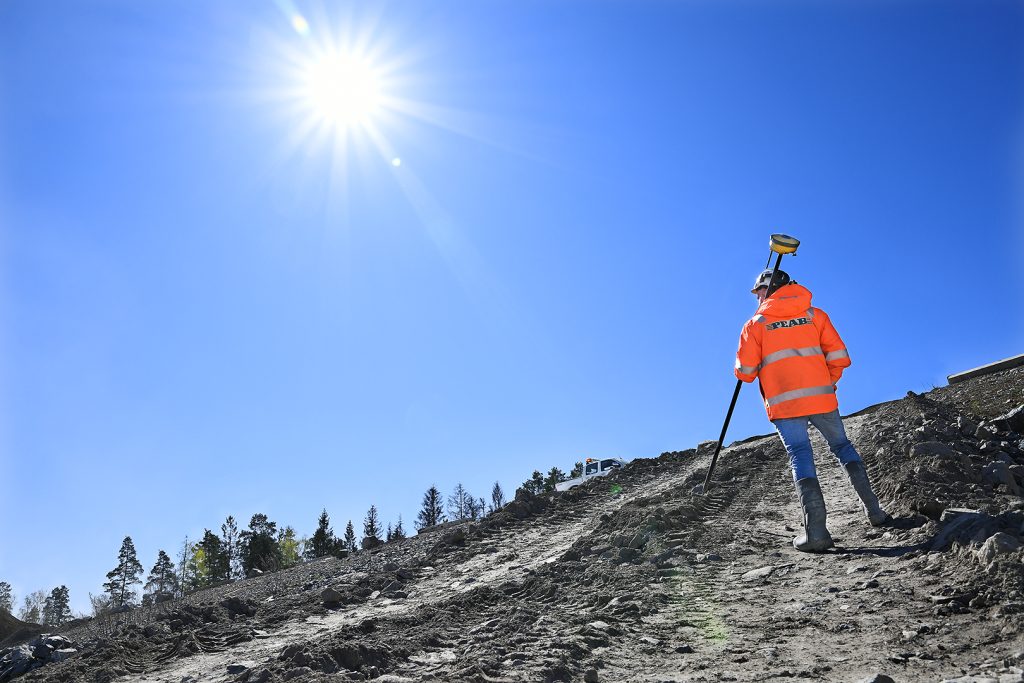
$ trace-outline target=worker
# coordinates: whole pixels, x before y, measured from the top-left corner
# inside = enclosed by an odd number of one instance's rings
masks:
[[[847,437],[838,410],[836,386],[845,368],[851,365],[849,353],[825,312],[811,306],[811,291],[791,280],[789,274],[779,271],[766,270],[758,274],[752,291],[760,303],[756,313],[742,328],[735,366],[735,376],[746,383],[758,378],[769,420],[773,422],[787,452],[803,515],[804,533],[792,540],[796,550],[819,553],[834,545],[826,524],[826,508],[817,477],[808,431],[808,423],[819,431],[846,472],[871,525],[881,526],[891,519],[882,509],[873,491],[862,459]]]

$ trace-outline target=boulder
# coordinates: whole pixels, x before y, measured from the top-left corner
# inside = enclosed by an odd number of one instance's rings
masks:
[[[77,650],[73,648],[63,648],[54,651],[50,657],[50,662],[59,662],[67,660],[72,656],[77,653]]]
[[[965,542],[978,537],[987,538],[995,528],[998,528],[998,521],[990,515],[974,510],[959,508],[946,508],[940,518],[942,528],[931,541],[930,550],[941,551],[946,549],[955,541]]]
[[[328,587],[323,590],[321,594],[321,599],[326,606],[335,606],[341,604],[344,599],[344,595],[339,591],[332,587]]]
[[[361,541],[361,548],[364,550],[371,550],[380,546],[383,542],[378,538],[371,536],[366,536]]]
[[[976,556],[979,562],[983,564],[989,564],[996,556],[1014,551],[1021,547],[1021,541],[1017,538],[1009,534],[1002,532],[997,532],[988,538],[976,552]]]
[[[983,467],[982,473],[983,481],[993,485],[1001,485],[1005,486],[1008,493],[1012,495],[1020,495],[1020,489],[1017,484],[1008,464],[1002,460],[991,462]]]
[[[1020,433],[1024,433],[1024,403],[1005,414],[992,420],[992,424],[1001,431],[1011,431]]]
[[[43,637],[43,642],[55,650],[73,647],[73,643],[68,637],[57,635]]]
[[[241,614],[251,617],[256,615],[257,610],[257,606],[255,602],[245,600],[237,596],[232,596],[222,601],[220,605],[229,612],[229,615],[234,616]]]
[[[976,422],[964,416],[959,416],[957,419],[956,425],[960,432],[965,435],[973,435],[977,429],[978,426]]]

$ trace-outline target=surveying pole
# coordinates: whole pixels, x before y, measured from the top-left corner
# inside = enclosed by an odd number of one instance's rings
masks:
[[[772,275],[767,290],[766,298],[772,294],[776,289],[775,285],[782,257],[787,254],[795,255],[800,244],[800,240],[785,234],[778,233],[770,235],[770,253],[765,265],[765,270],[770,265],[773,254],[778,256],[772,269]],[[710,482],[718,457],[723,445],[726,434],[743,382],[738,379],[731,400],[718,442],[703,484],[695,489],[695,493],[705,493],[709,490]]]

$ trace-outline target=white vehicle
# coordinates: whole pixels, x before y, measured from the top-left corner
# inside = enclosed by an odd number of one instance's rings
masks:
[[[556,491],[565,491],[586,481],[595,477],[606,475],[625,466],[625,461],[617,458],[610,458],[600,459],[587,458],[584,464],[583,475],[577,478],[567,480],[556,484]]]

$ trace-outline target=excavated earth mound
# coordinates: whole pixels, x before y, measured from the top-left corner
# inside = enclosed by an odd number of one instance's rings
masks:
[[[790,678],[830,681],[1023,681],[1024,654],[1024,367],[868,408],[845,420],[893,523],[877,529],[867,525],[851,488],[820,439],[814,442],[835,548],[821,555],[800,554],[789,544],[800,518],[784,451],[774,436],[750,439],[723,450],[714,488],[694,496],[711,456],[707,447],[633,461],[622,471],[563,493],[522,497],[480,522],[443,528],[344,559],[325,559],[133,612],[97,619],[65,631],[80,653],[22,676],[23,681],[266,682],[275,681],[755,681]]]
[[[27,640],[41,631],[39,626],[21,621],[4,610],[0,608],[0,647]]]

